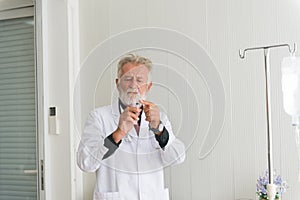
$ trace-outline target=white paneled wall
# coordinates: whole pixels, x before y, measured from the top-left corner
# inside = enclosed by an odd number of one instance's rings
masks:
[[[196,139],[187,151],[187,157],[184,164],[171,168],[166,169],[166,183],[170,189],[172,200],[213,200],[256,199],[256,179],[267,168],[265,102],[265,91],[263,57],[263,52],[249,52],[244,60],[239,59],[238,54],[239,49],[253,46],[297,42],[300,46],[300,0],[254,0],[250,1],[242,0],[229,0],[225,1],[211,0],[190,0],[184,1],[174,0],[86,0],[80,2],[79,12],[80,24],[80,54],[82,62],[95,46],[112,35],[138,27],[161,27],[176,30],[190,37],[202,46],[214,62],[223,82],[226,95],[225,122],[220,139],[211,154],[202,160],[198,159],[199,147],[202,142]],[[300,184],[297,180],[298,163],[294,137],[290,124],[290,118],[283,112],[280,79],[280,63],[282,58],[288,55],[287,49],[277,49],[271,50],[272,98],[272,118],[274,138],[274,167],[288,182],[290,187],[281,199],[288,200],[300,199]],[[161,55],[156,52],[145,51],[152,59],[176,68],[189,79],[193,81],[197,78],[184,62],[177,60],[170,55]],[[171,72],[165,69],[154,73],[161,79],[166,78],[168,84],[181,87],[186,103],[193,108],[187,95],[191,92],[184,81],[175,83]],[[164,97],[161,102],[169,112],[172,122],[176,125],[176,112],[172,112],[175,103],[170,100],[170,95],[160,94]],[[85,199],[91,199],[94,179],[92,175],[84,175],[84,189]],[[114,72],[110,71],[104,80],[112,81],[112,86],[105,89],[108,94],[113,90]],[[100,95],[97,99],[99,106],[109,102],[109,98],[101,99]],[[195,89],[201,94],[204,88],[200,85]],[[205,112],[200,117],[205,118]]]

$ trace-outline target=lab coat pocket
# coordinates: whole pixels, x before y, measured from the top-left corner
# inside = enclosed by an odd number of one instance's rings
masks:
[[[161,149],[158,142],[155,138],[156,137],[152,138],[151,139],[151,143],[152,149],[156,150]]]
[[[94,200],[122,200],[122,198],[120,196],[119,192],[109,192],[105,193],[95,192]]]

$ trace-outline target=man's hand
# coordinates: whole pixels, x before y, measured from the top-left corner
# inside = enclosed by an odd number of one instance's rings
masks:
[[[158,107],[159,106],[157,106],[151,102],[143,100],[140,100],[140,101],[144,106],[144,110],[146,117],[146,119],[145,120],[149,122],[150,127],[153,128],[157,129],[160,123],[160,111]]]
[[[119,122],[117,130],[113,133],[113,137],[116,143],[119,143],[133,127],[134,123],[138,120],[139,115],[141,111],[141,109],[139,108],[128,106],[121,114],[119,120]]]

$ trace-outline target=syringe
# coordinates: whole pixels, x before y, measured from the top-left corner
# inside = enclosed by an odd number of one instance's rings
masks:
[[[133,104],[136,104],[132,106],[135,106],[138,110],[140,107],[140,101],[141,99],[140,90],[138,87],[137,93],[135,99],[135,103]],[[138,118],[137,122],[136,120],[134,124],[137,125],[139,120]]]

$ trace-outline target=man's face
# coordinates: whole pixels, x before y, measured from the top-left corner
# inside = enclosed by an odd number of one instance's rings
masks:
[[[127,63],[122,67],[121,71],[120,78],[116,79],[116,83],[119,93],[119,97],[124,105],[128,106],[129,105],[134,106],[138,102],[140,98],[145,98],[152,85],[152,83],[148,83],[148,77],[149,71],[147,67],[146,66],[133,63]]]

